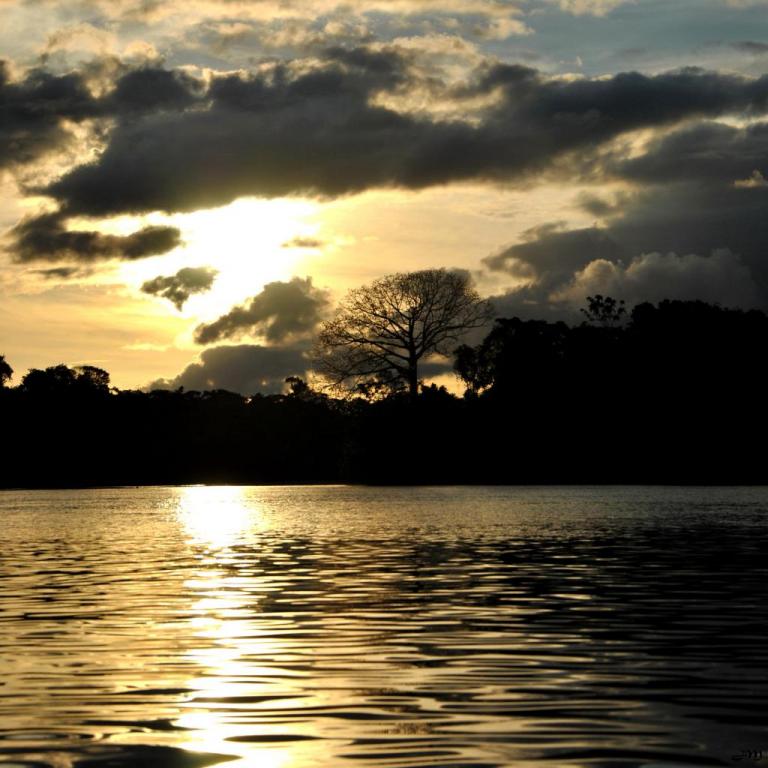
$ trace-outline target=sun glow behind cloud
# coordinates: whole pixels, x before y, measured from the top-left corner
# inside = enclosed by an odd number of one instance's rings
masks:
[[[248,198],[238,200],[224,207],[168,216],[154,214],[143,219],[150,224],[167,224],[178,227],[182,233],[183,245],[166,256],[121,264],[121,279],[137,286],[161,274],[169,274],[189,265],[214,267],[219,273],[211,291],[191,298],[183,310],[184,315],[204,319],[212,319],[227,311],[235,304],[259,292],[265,284],[277,280],[287,280],[300,271],[307,249],[286,247],[286,243],[296,238],[315,238],[319,225],[309,220],[319,207],[311,201],[296,199],[282,199],[266,200]],[[168,302],[168,313],[176,312]]]

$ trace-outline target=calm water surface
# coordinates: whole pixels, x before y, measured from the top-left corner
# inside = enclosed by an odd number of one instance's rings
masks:
[[[208,488],[197,487],[0,493],[0,766],[116,767],[229,765],[286,768],[302,766],[600,766],[676,766],[743,765],[742,750],[768,750],[768,489],[316,488]]]

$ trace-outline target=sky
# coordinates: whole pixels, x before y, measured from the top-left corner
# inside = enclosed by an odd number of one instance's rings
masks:
[[[15,370],[14,383],[31,367],[95,365],[110,371],[115,386],[278,391],[287,375],[312,376],[307,351],[316,330],[348,290],[390,273],[440,267],[467,270],[499,316],[574,320],[587,295],[606,293],[632,304],[665,299],[700,299],[732,307],[768,309],[768,0],[101,0],[0,0],[0,351]]]

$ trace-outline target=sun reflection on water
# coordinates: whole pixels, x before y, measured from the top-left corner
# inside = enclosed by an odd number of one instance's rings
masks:
[[[6,558],[0,558],[0,766],[199,766],[213,764],[275,768],[348,765],[393,768],[434,765],[533,766],[716,765],[764,735],[768,672],[764,623],[743,620],[768,600],[764,550],[767,491],[719,489],[497,489],[153,488],[8,494],[3,513]],[[681,561],[679,541],[689,544]]]
[[[245,490],[239,487],[186,487],[179,498],[179,517],[192,546],[197,550],[198,567],[185,583],[193,596],[188,623],[199,643],[185,654],[201,674],[187,683],[194,695],[175,722],[175,726],[188,730],[179,746],[190,751],[239,756],[226,764],[281,768],[294,767],[314,762],[308,754],[308,742],[281,741],[286,732],[259,715],[261,700],[274,709],[282,697],[292,699],[296,692],[278,660],[289,652],[259,614],[259,601],[270,587],[258,573],[243,572],[237,547],[256,543],[258,534],[266,532],[269,526],[258,505],[245,498]]]
[[[194,486],[181,489],[181,494],[178,500],[179,517],[187,534],[194,543],[209,546],[213,549],[223,549],[233,544],[255,519],[258,514],[258,508],[245,503],[244,489],[237,486]]]

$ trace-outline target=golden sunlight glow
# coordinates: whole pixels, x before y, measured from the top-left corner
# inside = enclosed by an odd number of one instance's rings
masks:
[[[316,238],[319,225],[310,220],[318,206],[308,200],[286,199],[265,200],[246,197],[223,207],[183,214],[167,215],[153,214],[138,220],[134,218],[113,221],[111,229],[124,234],[146,224],[161,224],[175,226],[181,230],[183,245],[168,255],[121,264],[121,278],[136,286],[159,275],[171,275],[183,267],[210,266],[219,272],[211,292],[190,297],[184,308],[184,315],[207,321],[214,319],[260,291],[267,282],[286,280],[301,272],[303,261],[313,249],[291,246],[291,242],[299,238]],[[171,314],[177,311],[168,303],[167,310]]]

